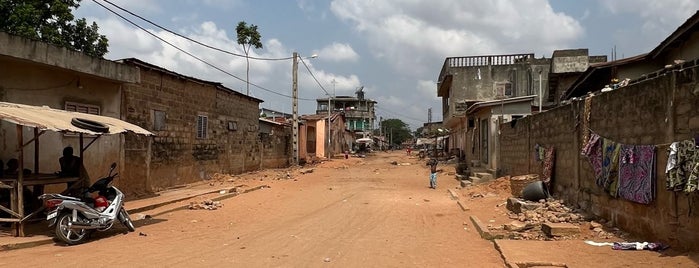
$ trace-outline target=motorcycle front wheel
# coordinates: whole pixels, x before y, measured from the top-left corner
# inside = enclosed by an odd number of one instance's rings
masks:
[[[82,229],[76,230],[72,230],[68,227],[72,219],[71,213],[62,213],[58,218],[55,229],[56,236],[62,241],[69,245],[74,245],[82,243],[87,238],[89,233],[88,230]]]
[[[133,223],[128,214],[124,208],[121,208],[121,209],[118,215],[119,219],[122,223],[128,230],[129,232],[133,232],[135,231],[135,227]]]

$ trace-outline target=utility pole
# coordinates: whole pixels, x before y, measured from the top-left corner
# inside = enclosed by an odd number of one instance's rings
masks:
[[[292,153],[292,165],[299,165],[299,133],[298,106],[298,81],[297,77],[298,69],[298,53],[293,51],[292,79],[292,116],[293,120],[292,133],[293,138]]]
[[[331,157],[331,149],[332,145],[331,134],[331,96],[328,96],[328,121],[327,119],[328,125],[327,124],[328,128],[327,134],[328,132],[328,137],[327,141],[328,141],[327,151],[326,153],[329,160]]]

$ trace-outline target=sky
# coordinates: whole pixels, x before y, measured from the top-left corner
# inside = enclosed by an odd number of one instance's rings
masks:
[[[428,120],[428,109],[432,108],[432,121],[442,120],[441,98],[437,97],[437,79],[446,57],[504,54],[534,53],[537,58],[551,56],[556,49],[588,48],[591,55],[611,55],[612,48],[616,48],[617,58],[630,57],[650,51],[699,9],[699,1],[692,0],[363,0],[112,0],[110,2],[172,31],[225,51],[243,55],[242,47],[237,42],[235,27],[241,21],[258,26],[264,48],[251,50],[249,56],[270,59],[290,58],[296,51],[303,59],[298,68],[299,114],[311,114],[316,111],[316,98],[326,98],[328,94],[339,96],[353,96],[357,88],[363,86],[367,98],[377,101],[377,117],[401,119],[414,130]],[[110,47],[106,59],[136,58],[185,75],[220,83],[246,95],[246,58],[212,50],[176,36],[123,12],[119,12],[138,25],[188,53],[183,53],[117,16],[91,0],[82,0],[81,5],[73,14],[98,23],[100,33],[107,36]],[[250,95],[263,100],[261,107],[292,113],[292,60],[260,60],[250,59]],[[119,10],[103,0],[96,1],[118,12]],[[186,54],[193,54],[204,63]]]

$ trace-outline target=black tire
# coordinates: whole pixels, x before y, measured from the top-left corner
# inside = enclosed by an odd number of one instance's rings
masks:
[[[128,214],[124,208],[121,208],[121,209],[118,215],[119,220],[121,221],[123,225],[127,228],[129,232],[133,232],[135,231],[135,227],[133,223]]]
[[[77,118],[72,118],[71,123],[74,126],[84,129],[90,130],[96,132],[102,133],[106,133],[109,131],[109,127],[102,123],[95,121],[87,119],[81,118],[79,118],[75,117]]]
[[[57,238],[69,245],[74,245],[82,243],[87,239],[90,233],[89,231],[84,229],[79,230],[72,230],[68,229],[68,224],[71,220],[72,216],[71,213],[63,213],[58,216],[55,229],[55,233]]]

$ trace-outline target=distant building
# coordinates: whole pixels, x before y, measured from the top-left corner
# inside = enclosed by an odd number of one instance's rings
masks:
[[[534,111],[544,110],[558,106],[568,87],[593,64],[606,61],[606,56],[588,56],[588,49],[569,49],[565,50],[556,50],[551,58],[535,58],[533,53],[519,54],[471,56],[446,58],[438,78],[437,95],[442,98],[443,125],[450,132],[446,150],[459,149],[464,152],[467,158],[492,171],[497,170],[498,150],[498,125],[529,115]]]
[[[375,118],[375,107],[376,101],[364,97],[363,86],[360,89],[356,91],[356,97],[348,96],[338,96],[327,98],[323,98],[317,99],[317,107],[316,114],[321,115],[328,115],[328,104],[330,103],[333,113],[338,112],[343,112],[346,120],[345,126],[350,132],[354,132],[356,138],[369,137],[373,129]]]
[[[265,119],[280,123],[284,123],[292,119],[293,115],[282,112],[277,111],[270,109],[264,108],[260,108],[260,118],[265,118]]]

